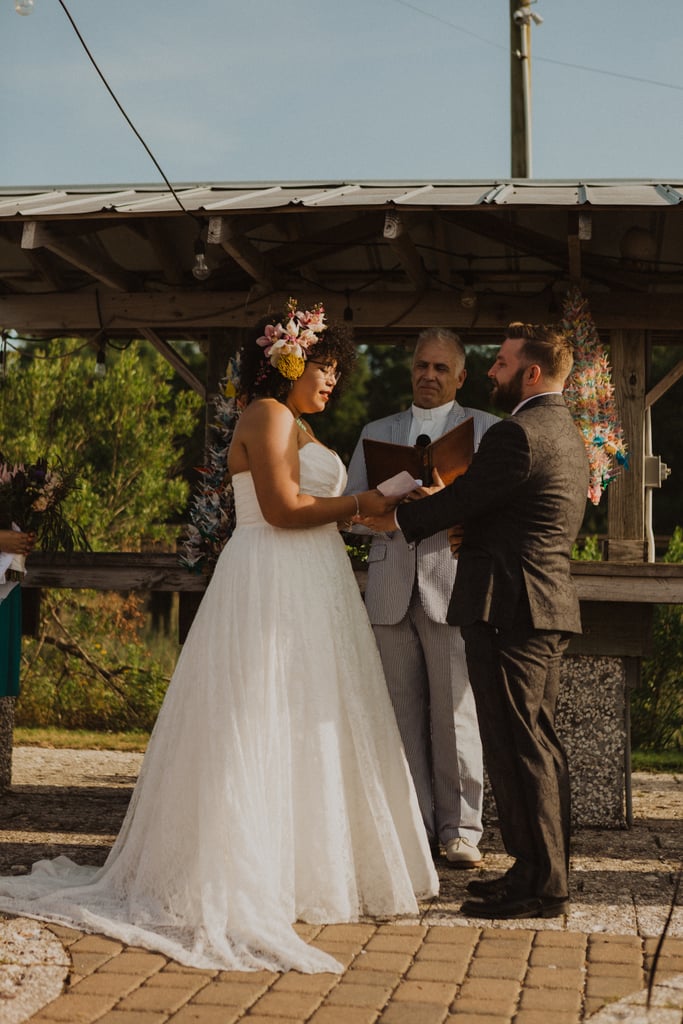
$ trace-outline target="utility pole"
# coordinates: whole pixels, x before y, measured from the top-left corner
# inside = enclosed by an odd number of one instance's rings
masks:
[[[510,67],[511,71],[510,86],[511,112],[511,177],[516,178],[530,178],[532,174],[531,119],[531,22],[539,26],[543,20],[541,16],[532,12],[531,5],[535,0],[510,0]]]

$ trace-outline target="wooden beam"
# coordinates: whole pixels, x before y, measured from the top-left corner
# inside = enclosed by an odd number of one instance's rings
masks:
[[[525,227],[509,218],[509,210],[500,217],[477,211],[465,211],[445,217],[452,223],[457,223],[462,228],[505,245],[519,254],[533,255],[555,266],[568,270],[568,258],[562,242],[535,230]],[[611,286],[645,291],[649,284],[638,274],[614,269],[613,263],[596,256],[583,253],[583,276]]]
[[[275,268],[284,271],[292,271],[333,254],[338,255],[342,252],[357,246],[365,246],[381,240],[385,210],[382,210],[356,215],[343,222],[337,222],[329,226],[310,233],[299,243],[287,243],[269,252],[269,258]]]
[[[397,257],[406,274],[418,293],[424,293],[429,288],[429,278],[421,258],[410,236],[406,231],[394,238],[387,239],[388,244]]]
[[[187,332],[217,327],[251,327],[261,318],[283,308],[291,291],[278,291],[255,300],[248,291],[233,292],[192,289],[125,293],[104,290],[98,295],[103,322],[109,330],[132,334],[140,324],[182,339]],[[23,331],[74,332],[99,330],[101,325],[93,290],[74,293],[0,295],[0,323]],[[683,328],[683,294],[637,294],[621,292],[584,292],[598,330],[627,329],[681,332]],[[478,330],[496,330],[515,319],[531,322],[546,322],[549,314],[547,290],[534,295],[482,293],[479,298]],[[400,316],[415,299],[414,290],[407,288],[402,291],[354,291],[354,324],[356,328],[380,329]],[[401,322],[401,328],[419,329],[439,322],[465,329],[471,325],[471,312],[458,307],[451,294],[431,289],[423,295]],[[346,295],[302,283],[295,293],[301,304],[323,300],[331,319],[342,319]]]
[[[27,257],[35,270],[51,289],[58,292],[67,289],[64,271],[63,264],[57,265],[58,261],[54,259],[53,253],[41,250],[31,250],[27,252]]]
[[[567,239],[569,276],[572,281],[578,283],[581,278],[581,244],[578,235],[569,234]]]
[[[76,552],[69,555],[37,552],[30,556],[30,569],[22,583],[22,589],[45,588],[110,590],[149,590],[202,592],[206,586],[206,578],[181,566],[175,554],[158,554]]]
[[[138,329],[140,334],[148,340],[153,346],[176,371],[179,375],[202,399],[206,401],[206,386],[198,380],[190,368],[178,353],[151,328],[143,327]]]
[[[184,268],[178,253],[177,245],[169,229],[168,222],[159,218],[150,218],[139,225],[143,228],[143,234],[151,246],[161,269],[165,280],[170,284],[176,286],[181,284],[184,278]],[[139,222],[133,222],[131,229]]]
[[[647,393],[645,397],[645,407],[649,408],[671,388],[683,375],[683,358],[656,384]]]
[[[128,273],[101,253],[97,253],[89,246],[77,239],[68,239],[57,234],[42,222],[32,221],[24,223],[21,245],[22,249],[31,250],[42,248],[47,249],[93,278],[113,288],[123,291],[133,290],[137,282],[134,275]]]
[[[164,553],[76,552],[72,554],[33,552],[26,563],[29,570],[22,583],[22,589],[58,588],[108,590],[155,590],[200,593],[206,588],[206,578],[181,566],[175,554]],[[571,571],[581,601],[635,604],[683,604],[683,564],[669,563],[647,563],[628,565],[606,562],[578,562],[571,562]]]
[[[257,249],[255,245],[238,229],[235,219],[226,217],[210,217],[207,240],[208,244],[220,245],[229,256],[255,281],[265,289],[273,290],[275,286],[276,274],[267,257]]]

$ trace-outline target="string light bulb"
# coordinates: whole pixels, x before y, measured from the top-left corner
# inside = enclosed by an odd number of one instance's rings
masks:
[[[204,244],[200,236],[195,241],[194,249],[195,257],[194,264],[192,268],[192,273],[195,278],[200,281],[206,280],[210,275],[211,269],[207,263]]]
[[[343,317],[344,321],[349,322],[353,321],[353,310],[350,303],[350,292],[347,290],[345,294],[346,296],[346,306],[343,311]]]
[[[29,15],[32,13],[34,6],[34,0],[15,0],[15,9],[17,13],[24,16]]]
[[[106,360],[105,345],[101,344],[98,349],[94,374],[98,378],[102,378],[106,376]]]

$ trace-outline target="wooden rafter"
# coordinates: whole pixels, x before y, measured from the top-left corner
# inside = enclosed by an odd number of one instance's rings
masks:
[[[563,270],[569,270],[567,250],[563,243],[539,232],[508,220],[475,211],[469,211],[452,216],[446,215],[446,219],[456,222],[463,228],[507,246],[517,254],[527,253]],[[648,285],[637,275],[622,271],[593,255],[582,253],[581,275],[611,286],[616,286],[645,291]]]
[[[220,245],[224,250],[254,281],[265,289],[270,290],[274,289],[277,275],[269,260],[238,228],[238,223],[235,218],[223,217],[211,217],[209,221],[208,235],[207,240],[209,244]]]
[[[47,249],[93,278],[110,287],[124,291],[132,290],[136,284],[135,276],[125,271],[111,260],[94,250],[81,240],[61,236],[43,223],[38,221],[25,222],[22,236],[21,247],[26,250]]]
[[[665,376],[646,393],[645,398],[645,408],[649,408],[671,388],[677,381],[683,377],[683,358],[673,367],[668,372]]]
[[[139,331],[169,363],[184,381],[205,400],[206,396],[206,387],[198,379],[187,364],[177,352],[152,329],[148,327],[142,327]]]
[[[180,285],[184,278],[184,268],[177,249],[167,223],[158,218],[148,218],[144,223],[144,236],[149,242],[161,269],[165,281],[172,285]],[[131,225],[134,230],[135,225]]]

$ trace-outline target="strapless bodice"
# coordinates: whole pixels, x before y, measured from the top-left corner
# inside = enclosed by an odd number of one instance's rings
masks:
[[[300,483],[300,492],[323,497],[330,497],[342,494],[346,483],[346,470],[338,455],[329,449],[317,443],[308,443],[299,449]],[[257,501],[251,471],[243,471],[233,476],[232,480],[235,500],[237,526],[260,524],[266,524]]]

